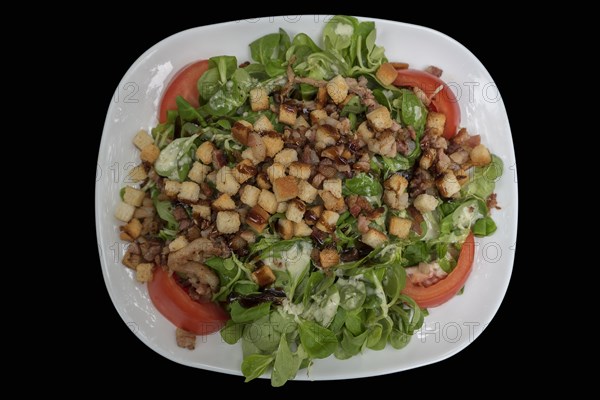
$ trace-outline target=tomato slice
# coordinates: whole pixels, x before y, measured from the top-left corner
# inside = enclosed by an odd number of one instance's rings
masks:
[[[199,107],[199,93],[197,87],[197,81],[209,68],[209,60],[201,60],[188,65],[179,71],[170,82],[161,101],[159,112],[159,122],[164,123],[167,119],[167,111],[177,109],[176,99],[180,95],[194,107]]]
[[[421,307],[425,308],[438,306],[453,298],[464,285],[472,269],[474,258],[474,236],[470,232],[462,247],[455,269],[444,279],[428,287],[418,286],[413,284],[410,279],[406,279],[406,285],[402,293],[412,298]]]
[[[422,71],[410,69],[399,69],[397,79],[392,83],[397,86],[408,87],[417,87],[424,91],[430,97],[441,84],[444,88],[432,98],[432,104],[435,111],[445,114],[446,118],[446,122],[443,136],[448,139],[455,135],[460,124],[460,109],[455,95],[446,83],[432,74]]]
[[[199,303],[192,300],[183,288],[181,288],[171,276],[161,268],[156,268],[152,280],[147,284],[150,297],[153,303],[160,313],[176,326],[180,328],[198,335],[206,335],[220,330],[225,323],[229,319],[229,315],[216,303]]]

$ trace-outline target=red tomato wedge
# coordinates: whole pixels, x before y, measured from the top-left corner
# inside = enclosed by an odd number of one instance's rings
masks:
[[[446,118],[446,122],[443,136],[448,139],[455,135],[460,124],[461,117],[458,102],[454,94],[450,88],[444,81],[429,73],[422,71],[410,69],[399,69],[397,79],[392,83],[396,86],[405,87],[417,87],[425,92],[426,96],[431,96],[441,84],[444,87],[432,98],[432,102],[430,106],[435,111],[445,114]]]
[[[176,326],[180,328],[198,335],[206,335],[220,330],[227,320],[229,319],[229,315],[216,303],[199,303],[192,300],[183,288],[181,288],[171,276],[161,268],[156,268],[152,280],[147,284],[150,297],[153,303],[160,313]]]
[[[201,60],[188,65],[178,72],[169,84],[161,101],[159,112],[159,122],[163,123],[167,121],[167,110],[177,110],[176,97],[181,96],[194,107],[199,107],[199,93],[197,87],[197,81],[209,68],[209,60]]]
[[[455,269],[444,279],[428,287],[418,286],[414,285],[408,277],[402,293],[414,299],[419,306],[425,308],[438,306],[446,302],[456,295],[459,290],[463,287],[472,269],[475,247],[473,234],[470,232],[462,247]]]

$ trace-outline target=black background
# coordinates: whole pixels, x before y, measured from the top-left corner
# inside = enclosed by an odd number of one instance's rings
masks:
[[[85,243],[91,255],[87,270],[91,284],[90,318],[82,318],[79,324],[84,336],[80,345],[85,347],[72,361],[76,368],[93,368],[98,365],[106,366],[103,374],[86,374],[80,379],[100,391],[112,389],[103,383],[108,373],[110,379],[121,379],[119,393],[153,393],[157,385],[170,385],[178,394],[194,397],[203,395],[203,389],[209,385],[226,395],[240,389],[262,394],[269,389],[269,381],[259,380],[243,385],[243,378],[189,368],[167,360],[146,347],[130,330],[117,314],[105,288],[98,259],[95,232],[92,225]],[[474,397],[475,393],[469,382],[474,379],[483,384],[508,389],[502,373],[498,373],[499,365],[510,365],[509,374],[516,378],[529,368],[529,362],[520,349],[523,345],[525,327],[520,319],[523,304],[518,290],[522,285],[524,263],[522,253],[517,251],[512,279],[505,299],[492,323],[475,342],[458,354],[444,361],[425,367],[385,376],[339,382],[289,382],[284,390],[306,390],[319,395],[325,390],[365,389],[402,396],[409,392],[426,394],[439,389],[447,394]],[[96,138],[98,147],[107,109],[118,83],[131,64],[148,48],[170,35],[191,27],[270,14],[277,15],[299,14],[298,10],[282,11],[265,7],[244,13],[229,12],[216,15],[205,12],[199,4],[197,13],[174,9],[159,11],[157,15],[113,9],[110,18],[97,22],[85,21],[90,51],[82,51],[80,62],[89,69],[98,85],[93,91],[92,102],[84,104],[95,126],[89,134]],[[516,17],[495,11],[493,16],[483,12],[471,13],[456,8],[450,16],[444,10],[430,11],[434,7],[427,4],[427,11],[410,12],[400,3],[390,6],[377,5],[379,13],[371,12],[365,8],[358,10],[324,10],[323,14],[343,13],[377,17],[428,26],[449,35],[470,49],[487,68],[502,93],[510,120],[518,157],[520,146],[518,121],[522,105],[519,96],[520,78],[513,76],[515,59],[507,47],[507,40],[502,33],[507,27],[519,31],[524,27]],[[91,175],[96,166],[94,156],[86,160]],[[92,210],[89,206],[85,219],[92,220]],[[314,14],[301,7],[303,14]]]

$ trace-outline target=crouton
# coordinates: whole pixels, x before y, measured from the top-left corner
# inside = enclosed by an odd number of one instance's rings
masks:
[[[270,216],[268,212],[264,210],[261,206],[257,204],[251,210],[247,212],[245,219],[246,224],[247,224],[255,231],[260,234],[264,230],[268,223]]]
[[[319,191],[319,195],[322,199],[325,207],[328,210],[339,212],[346,209],[346,205],[343,198],[334,196],[330,191],[324,190]]]
[[[398,74],[398,72],[391,63],[384,63],[377,69],[376,76],[383,85],[391,85],[395,80]]]
[[[412,223],[411,219],[397,217],[392,215],[389,222],[389,233],[403,239],[407,238],[409,234]]]
[[[193,217],[197,218],[199,217],[208,220],[212,219],[211,218],[211,209],[209,206],[205,205],[198,205],[194,204],[196,205],[192,205],[192,213]]]
[[[261,287],[264,287],[269,285],[276,281],[276,277],[270,267],[264,265],[252,273],[252,277],[253,281]]]
[[[301,180],[298,184],[298,198],[299,198],[308,204],[314,202],[318,193],[317,189],[305,180]]]
[[[385,204],[391,208],[397,210],[403,210],[407,208],[409,204],[408,193],[405,192],[400,195],[396,192],[392,190],[385,190],[383,198]]]
[[[457,179],[455,175],[452,171],[448,171],[436,180],[436,185],[441,196],[448,198],[459,192],[461,188],[461,186]]]
[[[215,146],[210,142],[204,142],[197,148],[196,153],[196,158],[202,162],[202,163],[207,165],[212,163],[212,160],[213,154],[215,150]]]
[[[235,203],[231,197],[228,194],[224,193],[212,202],[212,208],[218,211],[230,211],[235,209],[236,207]]]
[[[136,280],[139,282],[144,283],[149,282],[152,280],[153,276],[153,272],[154,264],[152,263],[141,263],[136,266]]]
[[[373,128],[378,131],[382,131],[388,129],[392,126],[392,121],[390,113],[388,109],[384,106],[380,106],[380,107],[373,110],[366,115],[367,119],[370,123]]]
[[[298,116],[295,123],[293,127],[295,129],[297,129],[301,127],[309,128],[310,126],[306,120],[303,116]]]
[[[147,146],[155,143],[152,137],[144,130],[140,130],[135,136],[133,140],[134,145],[140,150],[142,150]]]
[[[265,160],[266,154],[266,147],[264,142],[262,138],[259,134],[255,132],[251,132],[248,137],[248,145],[252,151],[253,159],[261,162]]]
[[[173,199],[177,196],[181,189],[181,184],[180,182],[166,179],[164,181],[164,188],[165,194],[169,197]]]
[[[357,133],[359,137],[360,138],[365,142],[366,142],[371,139],[374,138],[374,132],[370,130],[368,126],[367,121],[363,121],[359,126],[357,130]]]
[[[318,88],[316,98],[315,100],[316,104],[316,108],[320,110],[324,108],[328,100],[327,89],[326,85]]]
[[[270,214],[274,214],[276,212],[278,205],[276,197],[273,193],[268,190],[262,190],[259,195],[258,200],[258,205]]]
[[[198,184],[190,181],[186,181],[181,184],[181,188],[178,194],[178,198],[180,201],[189,202],[193,203],[198,201],[200,193],[200,188]]]
[[[119,237],[120,240],[129,241],[129,242],[133,242],[134,240],[130,235],[125,232],[120,232]]]
[[[273,183],[273,190],[275,195],[278,202],[286,201],[294,198],[298,196],[299,191],[298,187],[297,178],[290,176],[280,178],[276,179]]]
[[[278,225],[277,230],[282,239],[287,240],[291,239],[294,235],[294,223],[291,221],[287,219],[279,219],[278,221]]]
[[[221,211],[217,213],[216,224],[217,229],[220,233],[229,234],[234,233],[238,231],[240,226],[240,217],[238,213],[234,211]]]
[[[289,202],[286,212],[286,218],[294,222],[301,222],[304,216],[306,210],[306,206],[302,201],[298,199],[294,199]]]
[[[236,167],[232,171],[232,172],[237,182],[241,184],[252,178],[257,173],[257,169],[251,160],[244,159],[238,163]]]
[[[312,228],[304,221],[299,221],[301,222],[294,223],[294,229],[293,236],[302,237],[307,237],[311,235],[312,233]]]
[[[328,82],[326,86],[327,92],[331,98],[334,103],[338,104],[344,101],[348,94],[348,89],[349,89],[348,85],[345,80],[341,75],[338,75],[332,79]]]
[[[168,247],[170,252],[174,252],[179,250],[187,246],[189,242],[188,241],[184,235],[180,235],[170,243]]]
[[[340,263],[340,256],[336,249],[330,248],[326,248],[319,253],[319,260],[322,268],[326,269],[336,265]]]
[[[335,145],[337,141],[338,141],[340,137],[339,133],[336,128],[328,124],[324,124],[319,126],[316,131],[315,139],[317,143],[321,145],[321,148],[326,148],[324,147]]]
[[[281,104],[279,110],[279,116],[278,118],[280,123],[285,124],[292,126],[295,124],[297,116],[297,111],[295,107],[285,104]]]
[[[274,128],[271,122],[265,115],[261,115],[254,124],[253,127],[256,132],[272,131]]]
[[[270,181],[273,182],[277,179],[281,178],[285,176],[285,166],[277,162],[276,162],[267,168],[267,173]]]
[[[419,161],[419,166],[423,169],[428,170],[432,165],[437,153],[435,149],[433,148],[429,148],[424,152]]]
[[[246,148],[241,154],[242,159],[245,159],[250,161],[255,165],[259,164],[261,161],[258,160],[254,157],[253,152],[251,148]]]
[[[445,114],[431,111],[428,114],[426,122],[426,128],[432,135],[439,136],[443,134],[445,127],[446,118]]]
[[[313,225],[318,221],[322,214],[324,209],[323,205],[317,205],[309,208],[305,214],[305,221],[308,225],[312,226]]]
[[[342,181],[343,180],[335,178],[337,179],[328,179],[324,180],[323,185],[323,190],[331,192],[331,194],[337,198],[341,198],[342,196]]]
[[[289,175],[297,177],[297,178],[306,180],[310,177],[311,171],[312,169],[310,164],[308,164],[300,162],[294,162],[289,165]]]
[[[395,191],[399,195],[405,192],[405,191],[408,186],[408,181],[402,175],[394,174],[384,182],[384,188]]]
[[[242,203],[247,205],[251,207],[255,206],[258,202],[259,194],[260,196],[261,190],[253,185],[247,185],[242,188],[241,192],[241,196],[240,198]]]
[[[289,149],[284,149],[282,150],[275,156],[274,161],[283,165],[287,167],[293,162],[298,161],[298,154],[296,150],[295,149],[287,148]]]
[[[286,202],[279,202],[277,206],[277,208],[276,212],[279,213],[284,213],[286,212],[288,207],[288,203]]]
[[[115,210],[115,214],[114,214],[116,218],[124,222],[129,222],[132,218],[135,211],[135,207],[131,205],[121,201],[118,205]]]
[[[322,212],[322,213],[319,219],[316,224],[316,228],[324,232],[330,233],[335,231],[337,222],[339,218],[339,214],[336,212],[326,210]]]
[[[232,137],[237,141],[243,145],[247,146],[248,136],[253,128],[252,124],[244,120],[240,120],[235,122],[231,129]]]
[[[472,165],[477,166],[484,166],[489,164],[492,160],[491,154],[487,148],[483,144],[479,144],[470,151],[470,157]]]
[[[250,90],[249,94],[251,109],[255,112],[269,109],[269,98],[268,93],[266,89],[261,87],[257,87]]]
[[[145,196],[145,192],[141,190],[128,186],[124,191],[123,201],[128,204],[133,205],[131,206],[137,207],[141,206]]]
[[[266,156],[272,158],[283,149],[284,143],[283,139],[279,133],[274,131],[270,131],[263,137],[263,141],[265,145],[266,149]]]
[[[239,191],[240,185],[234,176],[232,171],[228,166],[224,166],[217,172],[215,185],[218,191],[229,194],[231,196],[235,195]]]
[[[252,231],[248,230],[245,230],[240,232],[240,237],[246,241],[247,243],[252,244],[256,242],[256,236]]]
[[[369,150],[377,154],[392,158],[396,157],[397,153],[397,145],[396,140],[394,136],[391,132],[384,132],[376,139],[368,139],[367,143]]]
[[[262,172],[257,175],[256,180],[257,186],[261,189],[267,189],[265,190],[271,189],[272,186],[266,173]]]
[[[188,173],[188,178],[196,183],[200,183],[204,182],[207,176],[211,171],[211,167],[208,166],[196,161]]]
[[[127,179],[132,182],[137,182],[145,180],[148,176],[146,171],[143,165],[138,165],[132,169],[128,172]]]
[[[310,115],[310,119],[312,124],[316,124],[321,120],[328,117],[328,115],[326,111],[321,109],[319,110],[315,110],[311,111]]]
[[[152,164],[158,159],[160,153],[160,149],[155,145],[154,144],[150,144],[150,145],[145,146],[141,151],[140,157],[142,161]]]
[[[376,248],[388,241],[387,236],[378,230],[371,227],[367,232],[362,234],[361,241],[366,244],[373,248]]]
[[[417,209],[423,213],[435,210],[438,204],[438,200],[435,197],[428,194],[421,194],[415,198],[413,204]]]
[[[133,218],[127,224],[122,227],[121,228],[123,232],[124,232],[133,239],[137,239],[140,235],[143,227],[139,219],[135,218]]]

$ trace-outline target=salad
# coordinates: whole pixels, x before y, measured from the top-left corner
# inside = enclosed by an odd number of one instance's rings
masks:
[[[383,48],[376,44],[375,23],[337,15],[326,24],[319,45],[303,33],[290,37],[283,29],[250,42],[251,63],[226,54],[189,64],[172,79],[160,102],[158,126],[137,133],[132,141],[140,151],[141,163],[128,174],[137,185],[124,187],[114,216],[122,222],[120,238],[130,243],[122,261],[147,288],[153,304],[174,326],[178,346],[194,350],[197,336],[219,332],[226,343],[241,343],[244,358],[240,369],[248,381],[270,371],[272,386],[280,386],[318,359],[333,356],[344,360],[365,351],[404,347],[422,325],[428,309],[444,303],[463,291],[474,260],[474,236],[488,236],[497,230],[490,211],[498,207],[494,183],[502,173],[502,162],[481,143],[480,137],[461,128],[459,103],[441,78],[443,71],[433,65],[422,71],[387,59]]]

